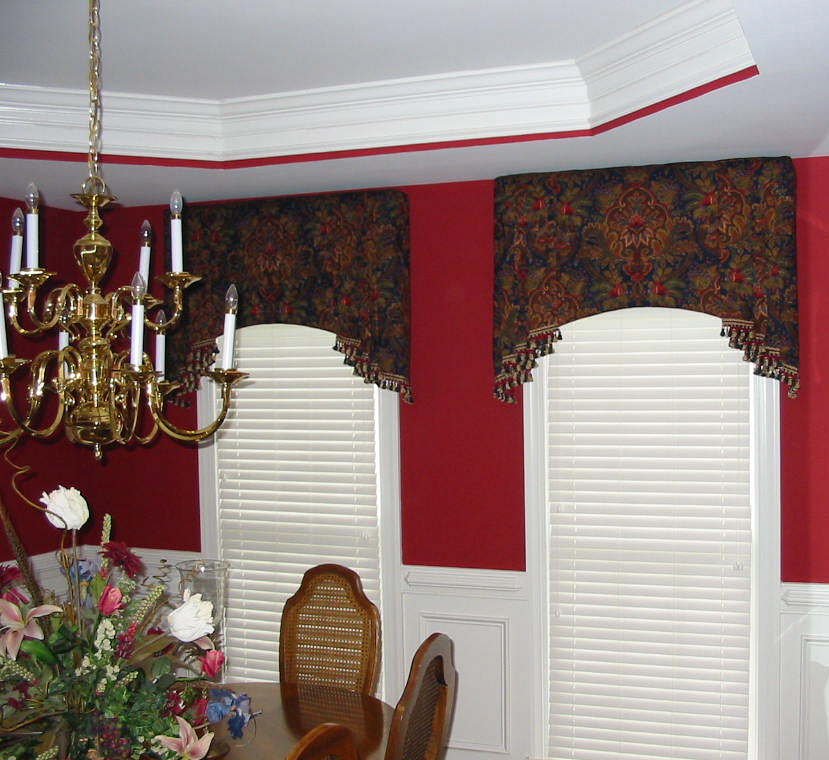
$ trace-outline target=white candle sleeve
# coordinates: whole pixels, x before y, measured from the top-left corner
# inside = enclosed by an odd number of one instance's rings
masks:
[[[61,329],[58,334],[58,347],[60,351],[68,347],[69,343],[69,336],[67,332]]]
[[[10,275],[16,274],[20,271],[22,262],[22,254],[23,236],[14,234],[13,233],[11,243],[11,250],[9,270]]]
[[[165,364],[166,344],[166,335],[163,333],[157,333],[155,345],[156,352],[155,359],[155,369],[159,379],[163,380],[165,377],[166,368]]]
[[[182,234],[182,220],[179,218],[171,218],[171,272],[178,273],[183,271]]]
[[[39,219],[39,215],[35,213],[26,213],[26,269],[37,269],[39,265],[39,227],[38,223]]]
[[[222,356],[222,369],[227,370],[233,369],[235,328],[236,317],[236,313],[226,313],[224,320],[224,330]]]
[[[139,271],[145,283],[149,283],[150,255],[150,246],[146,245],[142,245],[140,249]]]
[[[8,349],[6,327],[6,320],[5,309],[0,310],[0,359],[5,359],[8,355]],[[2,303],[2,299],[0,299],[0,303]]]
[[[142,365],[143,361],[144,314],[144,305],[141,303],[133,303],[131,314],[131,334],[130,363],[133,367],[138,368]]]

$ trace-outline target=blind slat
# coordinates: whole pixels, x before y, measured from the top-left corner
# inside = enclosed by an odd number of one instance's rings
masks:
[[[257,325],[236,332],[236,356],[239,368],[251,376],[237,387],[236,402],[216,438],[218,525],[221,556],[231,564],[226,621],[227,678],[231,680],[278,680],[278,622],[284,601],[297,590],[305,569],[324,562],[343,564],[358,572],[367,595],[379,606],[380,591],[374,387],[363,382],[333,349],[334,334],[296,325]]]
[[[752,528],[749,489],[749,376],[741,357],[719,335],[719,320],[704,314],[670,309],[630,309],[602,314],[566,325],[566,336],[547,363],[546,410],[549,585],[549,724],[547,756],[556,760],[693,760],[698,757],[743,760],[747,757]]]

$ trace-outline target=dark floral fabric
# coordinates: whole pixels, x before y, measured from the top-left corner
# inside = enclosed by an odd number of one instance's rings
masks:
[[[185,291],[185,312],[180,327],[168,333],[168,375],[182,383],[182,392],[192,390],[216,354],[215,340],[223,331],[225,289],[234,282],[239,292],[237,328],[264,323],[303,324],[336,333],[335,348],[345,354],[345,360],[365,381],[399,392],[406,401],[412,400],[409,373],[409,229],[407,196],[399,191],[369,191],[186,206],[183,215],[184,268],[203,279]]]
[[[792,397],[798,389],[798,338],[795,239],[795,175],[790,158],[758,158],[509,176],[496,179],[494,330],[495,396],[512,402],[511,389],[530,379],[537,357],[551,353],[564,325],[579,318],[619,308],[649,306],[683,308],[720,316],[731,345],[756,365],[756,372],[785,382]]]

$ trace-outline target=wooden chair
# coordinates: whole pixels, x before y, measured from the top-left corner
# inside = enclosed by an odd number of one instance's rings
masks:
[[[301,738],[287,756],[287,760],[360,760],[353,735],[347,727],[333,723],[324,723],[315,727]]]
[[[439,760],[445,751],[454,711],[456,679],[451,640],[446,634],[436,633],[428,637],[420,646],[414,656],[405,689],[395,709],[384,760]]]
[[[281,682],[327,684],[370,695],[374,692],[380,668],[380,620],[378,608],[366,597],[358,574],[342,565],[324,564],[307,570],[298,591],[286,601],[281,618],[279,649],[279,669]]]

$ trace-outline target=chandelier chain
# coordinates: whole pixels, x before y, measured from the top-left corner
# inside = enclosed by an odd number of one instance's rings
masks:
[[[100,94],[101,84],[100,11],[99,0],[89,0],[89,146],[88,161],[89,179],[103,184],[100,178],[101,119],[101,98]]]

